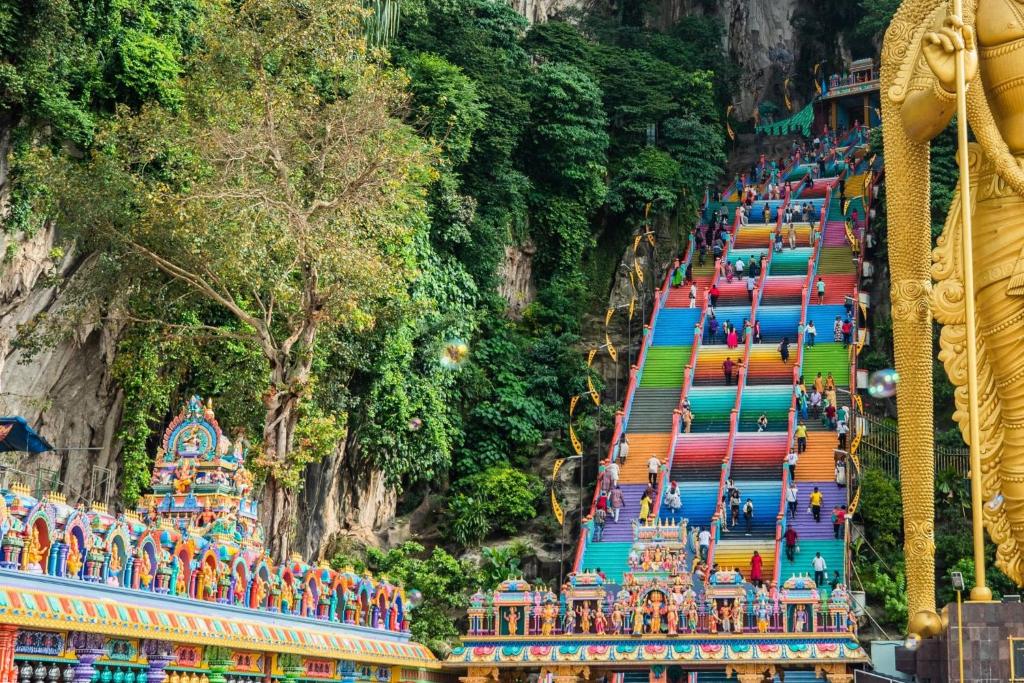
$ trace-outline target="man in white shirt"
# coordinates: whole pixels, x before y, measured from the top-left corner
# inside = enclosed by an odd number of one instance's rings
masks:
[[[706,561],[708,556],[711,537],[710,533],[706,528],[699,531],[698,538],[700,555],[701,559]]]
[[[735,263],[735,272],[737,276],[741,278],[743,275],[746,265],[742,257],[738,257]]]
[[[656,454],[652,454],[648,461],[648,466],[649,482],[651,486],[655,486],[657,482],[657,479],[661,463]]]
[[[795,470],[798,460],[798,453],[794,450],[790,450],[786,457],[785,462],[788,467],[789,467],[791,480],[795,480]]]
[[[796,515],[798,502],[798,489],[795,482],[791,482],[786,493],[786,499],[789,513],[791,517]]]
[[[825,559],[821,557],[820,552],[817,552],[815,558],[812,559],[812,567],[814,571],[814,579],[817,586],[823,586],[824,584],[827,567]]]

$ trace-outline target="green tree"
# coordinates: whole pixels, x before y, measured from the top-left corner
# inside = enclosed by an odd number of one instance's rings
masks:
[[[366,567],[378,576],[385,575],[409,590],[416,589],[422,593],[422,602],[412,610],[411,632],[414,639],[429,647],[437,654],[443,655],[448,647],[460,635],[455,623],[455,616],[468,605],[467,593],[475,583],[475,570],[467,563],[456,559],[440,548],[435,548],[425,560],[418,557],[424,553],[424,547],[414,542],[406,542],[396,548],[384,551],[368,547],[366,554]],[[351,561],[347,556],[338,556],[332,563],[337,569]]]
[[[413,132],[403,122],[405,99],[399,77],[360,57],[365,52],[358,4],[322,3],[301,8],[283,0],[258,0],[233,11],[223,8],[209,17],[204,49],[182,89],[188,95],[177,113],[150,105],[135,113],[123,109],[98,131],[95,150],[84,165],[70,165],[55,156],[49,159],[60,222],[87,245],[98,246],[143,278],[147,269],[157,269],[199,299],[217,305],[237,323],[232,327],[206,325],[209,332],[244,341],[260,351],[266,360],[263,434],[258,465],[267,472],[269,505],[268,540],[278,558],[287,557],[295,491],[305,464],[327,455],[345,427],[304,401],[312,391],[315,348],[321,335],[337,329],[359,330],[373,324],[375,306],[405,290],[414,231],[429,173],[429,159]]]

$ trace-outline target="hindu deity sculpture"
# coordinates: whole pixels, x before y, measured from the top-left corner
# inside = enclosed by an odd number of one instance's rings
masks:
[[[33,526],[29,535],[29,541],[25,549],[25,559],[26,568],[32,571],[42,571],[42,565],[44,558],[44,550],[38,528]]]
[[[612,633],[617,634],[621,633],[623,628],[624,620],[623,606],[619,603],[616,603],[613,608],[611,616]]]
[[[576,612],[570,608],[566,608],[563,620],[563,634],[571,634],[575,633],[575,628]]]
[[[149,554],[144,549],[140,554],[138,569],[138,573],[140,585],[147,588],[151,583],[153,578],[152,565]]]
[[[666,611],[666,620],[669,635],[676,635],[678,631],[678,608],[675,602],[669,601],[665,609]]]
[[[600,608],[595,611],[594,621],[595,633],[601,635],[605,634],[607,627],[607,619],[604,613]]]
[[[549,603],[542,606],[541,617],[541,634],[547,636],[553,634],[558,609],[554,603]]]
[[[586,634],[590,633],[592,614],[592,610],[587,602],[583,602],[581,606],[576,609],[579,616],[579,621],[581,633]]]
[[[121,571],[123,567],[123,563],[118,545],[114,544],[111,547],[108,566],[111,573],[115,575]]]
[[[1024,105],[1024,18],[1024,7],[1019,0],[963,0],[963,16],[954,16],[947,0],[904,0],[886,33],[882,54],[882,108],[885,139],[893,326],[897,369],[907,390],[897,396],[901,428],[900,459],[909,606],[913,630],[933,632],[940,626],[934,611],[934,479],[932,389],[932,313],[942,325],[939,357],[956,389],[956,419],[969,442],[967,296],[975,303],[977,368],[980,471],[983,501],[998,500],[1000,504],[983,506],[984,525],[997,546],[996,565],[1017,583],[1024,581],[1024,398],[1024,357],[1019,348],[1024,335]],[[929,141],[947,126],[956,110],[956,52],[963,47],[968,121],[976,141],[969,146],[974,291],[966,291],[960,192],[956,193],[937,247],[932,254],[929,207]]]
[[[632,631],[633,635],[640,635],[644,633],[645,609],[644,604],[638,600],[633,608],[633,614]]]
[[[83,564],[78,538],[72,534],[69,541],[68,555],[66,564],[67,574],[70,576],[78,576]]]
[[[804,605],[798,605],[796,608],[793,620],[793,630],[798,633],[801,633],[805,631],[807,627],[807,612]]]

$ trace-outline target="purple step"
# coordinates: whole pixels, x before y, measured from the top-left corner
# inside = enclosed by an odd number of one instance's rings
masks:
[[[831,247],[844,246],[846,242],[845,222],[838,220],[828,220],[824,230],[824,247]]]
[[[624,499],[624,506],[620,511],[618,524],[613,519],[609,513],[602,540],[609,542],[625,542],[633,540],[632,521],[639,516],[641,496],[646,488],[646,484],[620,484]]]
[[[789,524],[794,525],[800,539],[834,539],[831,520],[832,510],[835,505],[845,505],[847,501],[847,489],[838,487],[833,481],[821,482],[812,482],[798,481],[799,497],[799,502],[796,516],[789,518]],[[823,494],[821,514],[821,522],[815,522],[809,509],[809,497],[816,485]]]

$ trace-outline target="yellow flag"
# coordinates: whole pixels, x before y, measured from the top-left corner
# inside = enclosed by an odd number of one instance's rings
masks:
[[[552,474],[551,476],[553,480],[557,477],[558,473],[565,461],[562,457],[561,459],[557,459],[554,463]]]
[[[587,380],[588,389],[592,400],[595,405],[600,405],[600,396],[595,387],[593,381],[592,373],[588,371]],[[587,366],[590,368],[597,353],[597,349],[591,349],[588,353]]]
[[[635,255],[642,237],[640,234],[639,234],[634,237],[633,246],[633,251],[634,255]]]
[[[634,295],[631,299],[628,310],[629,314],[629,320],[633,319],[635,308],[636,298]]]
[[[551,489],[551,501],[552,511],[554,516],[560,525],[564,524],[564,513],[558,501],[553,488]]]
[[[571,420],[575,409],[580,397],[579,395],[575,395],[570,399],[570,403],[569,414]]]
[[[617,349],[613,346],[611,342],[609,333],[606,330],[605,336],[607,349],[610,356],[613,362],[617,362]]]
[[[605,323],[606,326],[609,325],[612,318],[614,314],[615,308],[608,308],[606,312]]]
[[[575,431],[571,421],[569,424],[569,431],[570,441],[574,451],[575,455],[582,455],[583,449],[582,444],[579,439],[575,432]]]
[[[640,262],[634,261],[634,271],[640,284],[643,284],[644,278],[643,272],[638,263]]]
[[[814,67],[814,79],[813,77],[814,85],[816,90],[816,94],[820,96],[822,94],[822,90],[819,82],[818,75],[820,71],[821,63],[817,63]]]
[[[734,105],[729,105],[726,110],[726,125],[727,133],[730,139],[731,140],[735,140],[735,134],[728,120],[734,108]]]
[[[784,97],[785,105],[788,111],[792,111],[792,104],[789,93],[789,89],[790,79],[786,78],[784,82]]]

